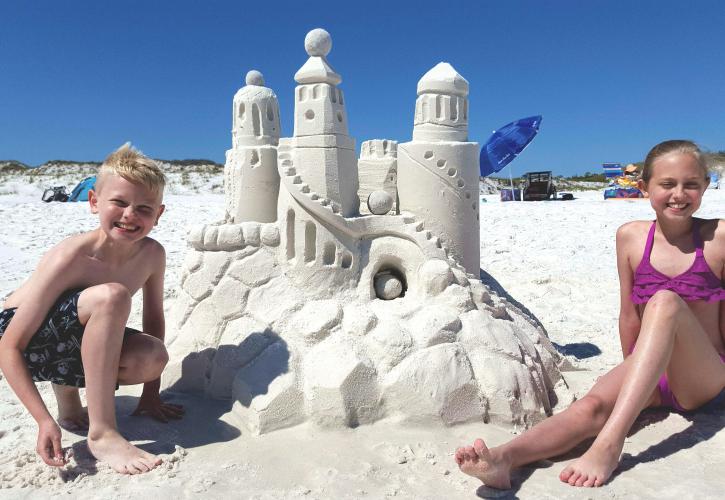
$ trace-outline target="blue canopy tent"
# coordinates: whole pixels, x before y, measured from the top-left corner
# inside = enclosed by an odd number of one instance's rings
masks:
[[[521,119],[510,123],[495,131],[483,147],[480,154],[480,176],[485,177],[501,170],[522,152],[538,133],[543,116],[538,115]],[[509,170],[512,200],[514,191],[511,170]]]
[[[710,182],[708,188],[711,189],[719,189],[720,185],[720,177],[719,173],[715,171],[710,171],[709,174]]]
[[[603,171],[604,169],[605,178],[610,181],[619,177],[623,175],[623,169],[620,163],[603,163],[602,165]]]
[[[84,201],[88,201],[88,191],[95,188],[96,176],[92,176],[84,179],[74,188],[69,197],[67,201],[73,202]]]

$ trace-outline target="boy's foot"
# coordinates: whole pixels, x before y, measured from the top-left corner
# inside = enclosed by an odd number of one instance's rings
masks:
[[[483,440],[477,438],[472,446],[458,448],[455,453],[455,459],[461,471],[482,481],[486,486],[499,489],[507,489],[511,488],[510,477],[511,465],[494,451],[490,451],[486,446]]]
[[[621,453],[621,447],[617,449],[598,446],[595,443],[579,458],[564,469],[559,476],[561,481],[568,483],[569,485],[581,487],[597,487],[601,486],[609,479],[619,463],[619,457]]]
[[[58,406],[58,422],[59,426],[69,431],[87,431],[89,423],[87,409],[83,407],[80,398],[78,388],[70,386],[65,386],[52,384]]]
[[[125,439],[115,430],[105,431],[100,437],[92,438],[89,433],[88,442],[88,448],[96,459],[109,465],[116,471],[123,474],[139,474],[147,472],[153,469],[163,461],[160,458],[144,451],[134,446]]]

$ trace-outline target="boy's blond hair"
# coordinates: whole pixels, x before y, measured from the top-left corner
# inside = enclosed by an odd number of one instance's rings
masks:
[[[155,193],[162,194],[166,183],[165,176],[155,161],[147,157],[141,152],[133,147],[129,141],[106,157],[99,169],[96,185],[96,190],[100,190],[101,185],[105,176],[111,174],[117,175],[131,182],[142,185]]]

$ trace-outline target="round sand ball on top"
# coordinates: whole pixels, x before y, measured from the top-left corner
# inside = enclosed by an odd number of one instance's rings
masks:
[[[394,201],[392,196],[388,192],[381,190],[375,190],[368,197],[367,204],[368,208],[373,215],[385,215],[392,209]]]
[[[306,35],[304,43],[305,49],[309,56],[313,56],[324,57],[328,55],[332,47],[332,42],[330,34],[325,30],[321,28],[317,28],[312,30]]]
[[[246,85],[264,86],[264,78],[261,72],[254,70],[250,70],[246,75],[245,81]]]
[[[403,288],[402,282],[394,275],[388,272],[380,272],[375,276],[373,281],[375,292],[377,297],[384,300],[391,300],[397,298],[402,294]]]

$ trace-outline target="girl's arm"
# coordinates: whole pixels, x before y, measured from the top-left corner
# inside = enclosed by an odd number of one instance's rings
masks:
[[[725,300],[721,300],[723,301],[720,301],[720,338],[722,339],[722,343],[725,344]]]
[[[718,242],[718,254],[722,256],[721,265],[721,286],[725,287],[725,219],[718,220],[714,239]],[[725,345],[725,301],[720,301],[719,318],[719,328],[722,341]]]
[[[633,245],[634,223],[628,223],[618,229],[616,235],[616,244],[617,264],[620,287],[620,297],[619,332],[620,340],[623,356],[625,360],[630,354],[639,333],[641,322],[638,310],[631,300],[631,295],[634,277],[634,272],[629,257],[629,251]]]

